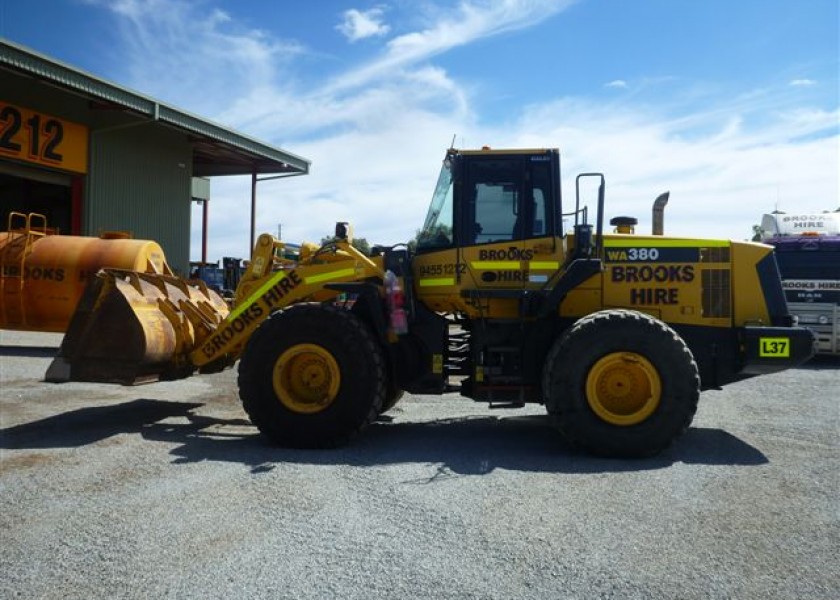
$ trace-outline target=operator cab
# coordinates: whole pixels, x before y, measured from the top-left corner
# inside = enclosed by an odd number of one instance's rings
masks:
[[[463,151],[450,149],[443,163],[427,216],[417,241],[417,253],[422,253],[449,248],[511,242],[539,238],[562,236],[560,183],[559,178],[559,154],[557,150],[497,151],[486,149],[478,151]]]

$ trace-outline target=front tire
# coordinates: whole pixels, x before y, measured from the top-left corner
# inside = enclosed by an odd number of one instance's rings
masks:
[[[256,427],[265,435],[281,446],[299,448],[316,448],[335,447],[345,444],[377,417],[381,410],[385,396],[385,372],[382,352],[366,325],[350,312],[328,305],[308,303],[295,305],[269,316],[254,333],[246,346],[239,365],[238,385],[243,407]]]
[[[607,310],[582,318],[557,341],[549,353],[544,367],[543,386],[547,409],[557,429],[574,445],[594,454],[615,457],[645,457],[659,453],[688,428],[695,414],[699,397],[700,381],[697,365],[687,345],[668,325],[643,313],[627,310]]]

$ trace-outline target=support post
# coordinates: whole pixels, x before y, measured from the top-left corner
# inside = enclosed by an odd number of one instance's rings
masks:
[[[202,243],[201,258],[202,266],[207,264],[208,229],[209,198],[203,200],[202,225]]]
[[[250,244],[247,255],[249,257],[255,246],[255,224],[256,202],[257,173],[255,168],[252,172],[251,197],[251,210],[250,233]]]

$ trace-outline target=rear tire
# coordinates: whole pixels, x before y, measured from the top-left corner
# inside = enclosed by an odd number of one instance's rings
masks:
[[[544,367],[543,386],[547,409],[556,427],[572,444],[594,454],[615,457],[645,457],[659,453],[688,428],[696,411],[700,387],[699,371],[690,350],[678,334],[666,324],[643,313],[627,310],[607,310],[582,318],[557,341],[549,353]]]
[[[379,415],[385,396],[385,380],[384,361],[381,350],[367,327],[350,312],[328,305],[309,303],[294,305],[270,316],[252,335],[246,346],[239,365],[238,385],[243,407],[256,427],[280,446],[299,448],[316,448],[335,447],[345,444]]]

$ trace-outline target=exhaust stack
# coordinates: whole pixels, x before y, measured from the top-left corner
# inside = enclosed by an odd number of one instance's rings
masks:
[[[658,196],[653,203],[652,228],[652,234],[660,236],[664,234],[664,209],[668,202],[670,192],[666,191]]]

